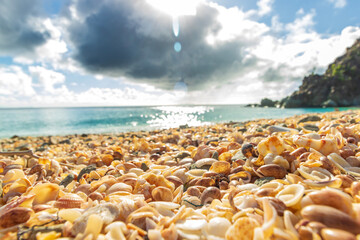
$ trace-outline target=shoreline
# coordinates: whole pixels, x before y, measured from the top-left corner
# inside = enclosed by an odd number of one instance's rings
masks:
[[[0,155],[0,207],[0,238],[13,239],[18,233],[28,238],[34,236],[75,239],[75,236],[104,239],[113,236],[122,236],[124,240],[136,237],[154,240],[161,236],[165,239],[202,239],[214,237],[230,240],[242,234],[250,239],[265,237],[305,237],[305,229],[323,237],[327,234],[305,225],[311,222],[320,222],[324,229],[338,229],[343,234],[360,237],[360,210],[358,206],[360,181],[360,110],[350,110],[322,113],[308,113],[280,119],[261,119],[238,122],[221,123],[207,126],[175,128],[149,131],[140,131],[117,134],[86,134],[58,136],[23,137],[0,139],[0,151],[15,151],[12,156]],[[18,153],[33,150],[34,155]],[[43,230],[40,225],[50,228],[51,232]],[[346,219],[348,224],[342,224],[340,219]],[[321,220],[316,217],[320,214],[325,215]],[[340,218],[330,222],[327,218]],[[276,226],[275,219],[283,223]],[[329,198],[339,200],[329,202]],[[309,205],[308,200],[317,206]],[[270,227],[270,232],[264,226]]]

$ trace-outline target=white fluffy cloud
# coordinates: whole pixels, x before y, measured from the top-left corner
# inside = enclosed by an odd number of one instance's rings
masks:
[[[0,95],[3,95],[5,101],[10,98],[18,96],[26,97],[35,95],[35,92],[32,86],[32,78],[25,73],[20,67],[16,66],[10,66],[8,67],[0,67]],[[4,101],[3,104],[7,104]]]
[[[52,71],[54,70],[49,70],[43,67],[39,66],[29,66],[29,71],[32,77],[38,79],[40,85],[44,90],[45,92],[54,93],[55,91],[55,86],[56,84],[60,84],[65,82],[65,76],[62,74],[58,72]]]

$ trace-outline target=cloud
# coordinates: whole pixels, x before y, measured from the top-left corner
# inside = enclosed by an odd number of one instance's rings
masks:
[[[218,20],[225,8],[211,6],[205,2],[198,6],[196,16],[180,16],[180,33],[177,39],[172,34],[172,17],[158,11],[143,1],[121,1],[103,1],[97,4],[96,8],[90,10],[89,5],[81,1],[82,5],[78,4],[72,14],[70,29],[70,38],[75,48],[74,58],[89,72],[115,77],[124,75],[132,81],[151,84],[162,89],[172,89],[178,80],[183,77],[190,90],[200,89],[218,83],[218,78],[227,79],[249,68],[249,62],[243,61],[241,53],[243,47],[252,45],[258,36],[266,28],[264,24],[249,21],[242,24],[237,25],[238,30],[236,34],[232,34],[231,39],[227,38],[223,41],[216,41],[222,36],[229,32]],[[179,54],[173,50],[173,45],[177,40],[182,44],[182,49]],[[216,44],[209,44],[208,40],[209,36],[215,36]],[[233,30],[235,22],[231,23]]]
[[[267,14],[271,12],[272,10],[272,5],[274,1],[275,0],[259,0],[257,3],[258,9],[259,7],[258,15],[262,16]]]
[[[46,69],[46,68],[39,66],[29,66],[29,71],[32,77],[36,78],[39,82],[41,87],[43,88],[45,92],[54,93],[55,93],[55,90],[54,85],[64,83],[65,81],[65,76],[61,73]]]
[[[41,0],[29,0],[25,1],[19,0],[12,0],[10,1],[2,1],[0,5],[0,54],[17,54],[25,52],[32,52],[37,47],[45,43],[50,34],[47,31],[39,30],[35,16],[39,14],[38,9]]]
[[[4,95],[7,97],[11,97],[14,95],[18,95],[24,97],[32,96],[36,93],[35,92],[32,86],[32,78],[23,71],[20,67],[16,66],[11,66],[7,67],[0,67],[0,95]]]
[[[346,6],[347,2],[346,0],[326,0],[329,2],[334,5],[335,8],[342,8]]]

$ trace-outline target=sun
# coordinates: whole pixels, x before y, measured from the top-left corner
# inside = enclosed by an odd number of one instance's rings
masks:
[[[147,2],[155,8],[167,14],[168,14],[174,18],[184,15],[196,15],[196,8],[199,3],[202,0],[147,0]]]

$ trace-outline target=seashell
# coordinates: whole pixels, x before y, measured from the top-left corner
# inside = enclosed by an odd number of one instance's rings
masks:
[[[360,167],[360,161],[357,157],[353,156],[350,156],[346,158],[346,161],[353,167]]]
[[[322,223],[328,227],[333,228],[344,230],[350,232],[354,234],[360,234],[360,224],[348,215],[341,211],[331,207],[322,205],[311,205],[307,206],[301,210],[301,215],[306,219],[310,221],[314,221]]]
[[[325,187],[340,188],[340,187],[342,184],[342,180],[338,178],[334,178],[334,179],[327,181],[318,181],[304,180],[303,183],[304,183],[308,186],[317,189],[321,189]]]
[[[94,201],[96,200],[100,201],[104,199],[104,196],[99,192],[95,192],[91,193],[87,196]]]
[[[272,153],[276,155],[280,155],[285,149],[284,145],[281,139],[280,139],[276,136],[272,136],[268,138],[263,140],[257,145],[257,149],[260,155],[265,156],[269,153]]]
[[[152,220],[157,222],[157,218],[159,215],[159,213],[154,209],[148,206],[144,206],[136,210],[129,215],[126,220],[126,223],[130,223],[144,230],[146,229],[146,218],[148,218]]]
[[[226,232],[225,237],[226,240],[235,240],[239,239],[240,235],[242,240],[253,240],[254,236],[254,229],[260,227],[260,224],[255,220],[251,218],[247,217],[244,217],[237,219],[235,223],[231,226],[230,226]]]
[[[188,196],[183,199],[183,205],[186,207],[193,208],[197,209],[196,208],[204,206],[201,203],[200,199],[198,197],[194,196]]]
[[[167,180],[164,176],[160,175],[155,175],[154,173],[151,173],[143,175],[143,177],[149,184],[153,184],[157,186],[161,186],[167,188],[172,191],[176,190],[175,189],[175,185],[171,182]]]
[[[205,189],[205,190],[201,195],[200,200],[202,205],[206,204],[210,202],[215,199],[221,199],[221,193],[219,189],[215,187],[209,187]]]
[[[200,231],[206,227],[207,223],[207,221],[203,219],[188,219],[181,223],[177,223],[176,226],[179,229],[184,230],[189,232],[193,232]]]
[[[225,238],[226,233],[229,228],[230,228],[231,224],[229,220],[225,218],[221,217],[213,217],[215,218],[211,218],[207,225],[207,231],[206,229],[207,234],[218,237],[223,238]]]
[[[30,194],[34,194],[35,196],[33,203],[35,205],[40,204],[44,204],[50,201],[54,200],[58,197],[59,191],[59,187],[57,184],[49,183],[44,183],[42,184],[38,184],[28,193]]]
[[[228,175],[229,174],[231,169],[230,168],[230,163],[223,161],[219,161],[215,162],[211,165],[210,170],[210,171],[220,174]]]
[[[300,201],[304,194],[305,190],[305,189],[302,185],[298,184],[293,184],[287,186],[276,195],[276,199],[277,198],[284,202],[287,207],[290,207],[295,205]]]
[[[213,186],[216,184],[215,179],[210,177],[203,177],[199,179],[197,179],[197,182],[196,180],[195,185],[202,186],[206,187]]]
[[[25,178],[25,176],[24,172],[20,169],[15,168],[17,169],[12,169],[6,172],[6,173],[2,180],[4,185],[14,181],[21,178]]]
[[[340,239],[345,240],[356,240],[356,236],[354,234],[341,230],[333,228],[323,228],[321,231],[321,235],[323,240],[336,240]]]
[[[116,183],[114,184],[106,190],[106,194],[109,194],[120,191],[123,191],[131,193],[132,192],[132,188],[131,186],[121,182],[120,183]]]
[[[170,189],[169,189],[165,187],[160,186],[155,188],[154,188],[151,193],[154,200],[157,201],[169,201],[169,202],[173,200],[173,195]]]
[[[299,235],[294,226],[296,225],[296,224],[299,220],[299,218],[290,211],[289,210],[285,210],[284,213],[284,224],[286,229],[291,232],[297,237],[299,237]]]
[[[22,170],[22,165],[18,164],[8,164],[10,165],[6,165],[3,170],[2,174],[5,175],[6,175],[8,171],[16,169],[21,170]]]
[[[305,166],[299,166],[301,167],[297,169],[298,171],[304,178],[316,181],[329,181],[333,179],[333,175],[328,171],[325,169],[318,167],[314,167],[310,168]]]
[[[243,196],[238,196],[234,198],[234,204],[235,208],[239,210],[249,208],[258,208],[259,206],[254,196],[252,195],[241,195]]]
[[[255,152],[254,147],[252,144],[248,143],[244,143],[241,148],[241,153],[247,158],[254,157],[256,156]]]
[[[184,184],[183,182],[179,177],[175,176],[170,176],[166,177],[166,179],[173,183],[175,186],[175,188],[178,188],[179,186]]]
[[[70,193],[68,194],[67,194],[62,197],[61,197],[54,203],[54,207],[61,209],[66,208],[80,208],[83,203],[85,203],[85,201],[80,197],[76,194],[72,194]]]
[[[276,132],[293,132],[298,133],[298,130],[296,129],[284,127],[280,126],[272,125],[268,127],[267,130],[269,130],[270,134]]]
[[[230,181],[236,180],[241,181],[244,183],[249,183],[251,180],[251,173],[247,171],[240,171],[242,172],[238,172],[230,175],[228,177]]]
[[[344,173],[346,173],[346,172],[345,168],[351,167],[351,166],[346,160],[336,153],[332,153],[327,156],[327,157],[338,169]]]
[[[195,164],[194,164],[196,168],[201,169],[209,169],[212,164],[218,161],[218,160],[211,158],[205,158],[201,159],[195,162]]]
[[[149,229],[148,232],[147,237],[148,235],[149,240],[162,240],[164,239],[161,234],[161,231],[157,229]]]
[[[296,135],[293,137],[293,141],[297,146],[304,147],[309,147],[314,149],[318,151],[326,156],[330,154],[331,153],[339,153],[336,142],[332,139],[320,139],[318,140],[309,138],[305,136],[302,136]]]
[[[276,211],[278,215],[283,216],[284,212],[286,209],[286,205],[280,199],[272,197],[267,197],[263,198],[257,200],[259,201],[257,201],[260,207],[260,208],[264,208],[263,203],[263,199],[267,199],[272,206],[273,206]]]
[[[266,177],[274,177],[278,179],[284,178],[286,176],[287,172],[285,168],[279,165],[275,164],[266,164],[268,165],[264,165],[257,169],[257,173],[258,172],[262,175]]]
[[[79,185],[74,191],[76,193],[80,191],[86,194],[87,195],[88,195],[92,192],[90,191],[91,185],[89,184],[81,184],[83,185]]]
[[[71,229],[71,234],[75,236],[80,233],[84,233],[84,232],[87,227],[87,223],[90,216],[94,214],[98,215],[102,220],[103,225],[107,225],[112,222],[119,216],[120,212],[119,208],[114,204],[110,203],[102,203],[94,207],[87,209],[80,217],[75,220],[72,228]]]
[[[294,157],[296,159],[302,155],[303,153],[307,152],[306,148],[302,147],[301,147],[299,148],[298,148],[290,153],[290,156]]]
[[[319,191],[311,192],[310,193],[306,195],[306,199],[304,197],[304,201],[305,205],[303,205],[303,206],[315,204],[318,205],[323,205],[335,208],[349,215],[353,214],[352,205],[352,199],[350,196],[343,192],[335,189],[327,188],[328,189],[323,189]]]
[[[204,145],[198,147],[194,156],[193,159],[195,162],[201,159],[205,158],[209,158],[211,155],[211,150],[208,146]]]
[[[272,162],[273,163],[283,167],[286,169],[289,169],[290,168],[290,164],[289,163],[286,159],[281,156],[276,156]]]
[[[72,223],[78,218],[81,216],[81,212],[79,210],[75,209],[62,209],[58,212],[58,216],[63,219]]]
[[[0,227],[2,228],[6,228],[10,227],[23,223],[27,222],[30,218],[33,213],[34,213],[33,210],[25,207],[17,207],[10,209],[0,215]]]
[[[38,204],[40,205],[36,205],[32,207],[33,211],[36,212],[45,211],[43,210],[51,209],[52,207],[51,205],[43,204]]]
[[[84,233],[85,237],[87,235],[92,235],[93,237],[93,239],[97,239],[97,237],[101,231],[103,226],[103,224],[104,222],[102,217],[96,214],[93,214],[89,216],[87,220],[87,224]]]
[[[187,194],[191,196],[195,196],[199,198],[200,198],[201,194],[201,193],[198,187],[196,186],[192,186],[188,188],[186,192],[187,192]]]

